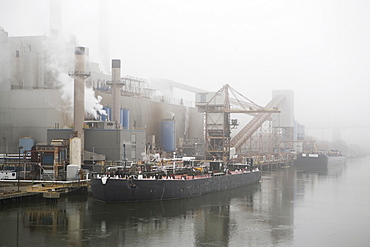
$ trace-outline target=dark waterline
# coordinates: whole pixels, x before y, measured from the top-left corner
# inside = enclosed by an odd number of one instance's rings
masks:
[[[108,204],[94,202],[90,196],[71,196],[61,199],[57,205],[46,205],[44,201],[0,210],[0,246],[369,246],[370,210],[370,157],[348,160],[346,164],[327,171],[299,171],[294,168],[282,169],[278,171],[264,172],[259,184],[189,199],[146,203]]]

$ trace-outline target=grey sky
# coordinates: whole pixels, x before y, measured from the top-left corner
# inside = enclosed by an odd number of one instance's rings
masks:
[[[339,122],[348,125],[370,126],[369,102],[370,78],[370,2],[365,0],[315,0],[311,1],[295,0],[257,0],[253,1],[239,0],[193,0],[181,1],[159,0],[103,0],[109,4],[107,23],[110,57],[122,59],[123,74],[147,78],[164,78],[213,91],[217,90],[227,83],[247,97],[261,105],[265,105],[271,98],[272,90],[295,90],[295,119],[301,123],[307,125]],[[48,32],[48,0],[0,0],[0,25],[13,36],[24,35],[39,35]],[[80,45],[90,47],[92,57],[98,59],[99,11],[99,0],[63,0],[63,30],[77,35]],[[370,139],[369,127],[358,134],[358,138]]]

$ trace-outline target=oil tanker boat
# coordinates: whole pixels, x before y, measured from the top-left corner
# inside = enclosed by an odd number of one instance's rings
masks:
[[[231,189],[260,182],[261,177],[261,173],[257,168],[244,164],[237,164],[227,165],[220,161],[209,162],[209,166],[191,167],[159,166],[154,169],[148,169],[144,166],[140,167],[134,172],[127,174],[125,169],[121,169],[121,171],[111,172],[107,174],[94,174],[91,180],[91,191],[95,200],[105,202],[131,202],[152,201],[178,199],[202,195],[209,193]]]

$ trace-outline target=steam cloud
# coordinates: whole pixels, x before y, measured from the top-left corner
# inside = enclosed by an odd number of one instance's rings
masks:
[[[50,71],[50,80],[53,85],[60,87],[61,97],[64,103],[61,107],[60,105],[58,109],[64,112],[70,117],[73,118],[73,114],[74,96],[73,98],[74,89],[73,85],[74,81],[68,74],[68,71],[74,70],[74,68],[70,68],[71,64],[74,64],[74,47],[76,46],[69,43],[64,42],[59,39],[55,38],[50,38],[50,40],[45,44],[46,48],[47,56],[46,58],[47,62],[47,70]],[[97,120],[97,113],[102,115],[106,115],[106,113],[103,109],[101,102],[102,98],[100,96],[96,97],[95,93],[92,88],[88,88],[85,83],[85,112],[91,115]]]

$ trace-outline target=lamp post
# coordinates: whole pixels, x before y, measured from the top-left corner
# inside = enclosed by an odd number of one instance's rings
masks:
[[[92,161],[93,166],[94,164],[94,160],[95,148],[95,144],[93,144],[93,148]]]
[[[24,172],[24,181],[26,178],[26,162],[25,158],[26,154],[26,151],[23,152],[23,158],[22,156],[23,160]]]
[[[126,144],[123,144],[123,152],[124,166],[124,175],[126,175]]]
[[[4,157],[7,157],[8,153],[8,149],[7,138],[6,137],[2,137],[3,141],[4,139],[5,145],[5,152],[6,156]]]
[[[19,170],[20,164],[20,150],[23,149],[23,146],[19,146],[18,149],[18,155],[19,153],[18,160],[18,169],[16,170]],[[20,176],[18,176],[18,190],[19,192],[20,180]]]

